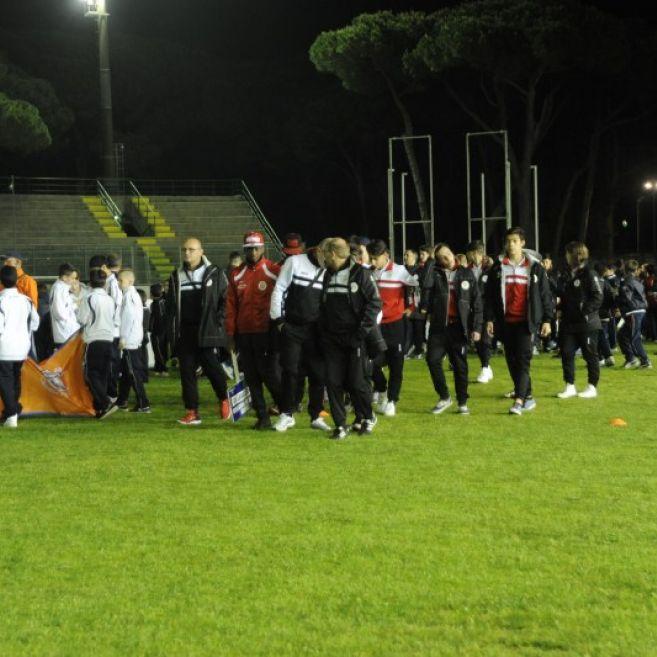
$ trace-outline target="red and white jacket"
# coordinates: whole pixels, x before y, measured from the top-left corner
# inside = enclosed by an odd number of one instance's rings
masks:
[[[228,335],[256,333],[267,333],[270,325],[270,314],[271,296],[280,271],[280,266],[263,257],[254,265],[246,263],[232,271],[229,276],[229,283],[226,301],[226,331]]]
[[[528,316],[528,294],[531,269],[532,262],[526,255],[521,262],[517,265],[511,263],[508,257],[504,257],[501,261],[501,282],[503,294],[505,321],[511,323],[516,323],[526,321]]]
[[[397,264],[390,260],[384,269],[373,271],[375,279],[383,305],[382,310],[383,317],[381,323],[386,324],[401,320],[406,308],[414,309],[414,302],[408,301],[407,288],[416,288],[418,284],[417,276],[410,274],[404,266]]]

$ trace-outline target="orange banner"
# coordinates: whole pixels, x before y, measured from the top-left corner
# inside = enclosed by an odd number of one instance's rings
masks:
[[[31,415],[47,414],[73,416],[95,416],[92,399],[85,382],[83,365],[85,350],[85,345],[78,334],[51,357],[38,364],[30,358],[23,364],[21,384],[22,388],[20,402],[23,408],[22,416]]]

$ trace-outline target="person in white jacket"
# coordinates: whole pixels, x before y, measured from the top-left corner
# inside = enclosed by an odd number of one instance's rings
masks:
[[[72,264],[66,263],[59,266],[59,277],[50,290],[50,316],[55,349],[59,349],[75,334],[79,331],[80,327],[76,317],[76,303],[71,291],[71,286],[76,271]]]
[[[85,362],[85,377],[92,396],[97,419],[105,419],[119,408],[110,398],[107,391],[113,342],[115,307],[114,302],[105,290],[107,276],[105,272],[100,269],[90,269],[90,292],[82,301],[77,313],[77,318],[83,329],[82,337],[86,345]]]
[[[131,388],[135,390],[136,400],[136,405],[130,412],[145,413],[151,413],[150,405],[144,386],[147,365],[143,361],[142,343],[144,334],[143,327],[143,317],[144,311],[142,299],[134,286],[135,280],[134,271],[125,269],[118,274],[118,281],[122,294],[122,303],[120,317],[120,340],[119,344],[122,352],[117,404],[120,409],[128,411],[128,398]]]
[[[31,347],[31,334],[39,327],[39,316],[30,299],[18,292],[16,287],[18,275],[16,269],[11,266],[3,266],[0,270],[0,282],[4,288],[0,293],[0,394],[4,407],[1,420],[3,427],[16,428],[18,424],[18,416],[21,411],[20,401],[21,389],[21,370]]]

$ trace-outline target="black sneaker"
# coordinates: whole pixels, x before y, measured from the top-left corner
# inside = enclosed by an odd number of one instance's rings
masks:
[[[119,410],[124,411],[128,411],[129,409],[128,403],[126,402],[118,403],[117,401],[116,405]]]
[[[142,407],[135,406],[128,411],[131,413],[150,414],[151,410],[150,406]]]
[[[329,439],[336,440],[341,440],[346,438],[348,433],[346,427],[339,426],[334,429]]]
[[[260,431],[270,430],[274,429],[268,416],[267,418],[262,418],[258,419],[256,423],[252,426],[253,430]]]
[[[120,409],[118,407],[115,403],[110,403],[110,405],[103,411],[97,414],[97,419],[101,420],[105,419]]]
[[[648,360],[646,361],[641,363],[640,366],[641,369],[651,369],[653,368],[652,364],[650,360]]]
[[[361,428],[358,435],[371,435],[373,431],[374,427],[377,423],[377,417],[373,414],[372,418],[363,420]]]

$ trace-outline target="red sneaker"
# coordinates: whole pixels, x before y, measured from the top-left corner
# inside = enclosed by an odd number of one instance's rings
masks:
[[[224,399],[220,405],[220,414],[222,420],[226,420],[231,418],[231,411],[230,404],[228,399]]]
[[[196,410],[189,410],[188,408],[186,415],[182,418],[177,420],[178,423],[186,426],[201,425],[201,420]]]

